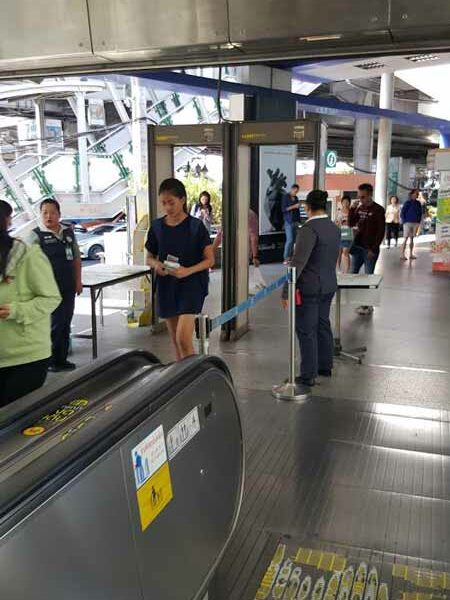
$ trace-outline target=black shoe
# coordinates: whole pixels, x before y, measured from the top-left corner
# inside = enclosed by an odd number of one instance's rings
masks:
[[[55,372],[72,371],[76,369],[76,365],[73,363],[68,361],[64,361],[66,362],[60,364],[58,363],[50,363],[49,368],[48,366],[48,371],[53,372]]]
[[[295,379],[295,383],[300,385],[304,385],[310,387],[311,387],[315,386],[315,378],[301,377],[296,377]]]
[[[332,375],[332,370],[320,370],[319,368],[318,374],[323,377],[331,377]]]

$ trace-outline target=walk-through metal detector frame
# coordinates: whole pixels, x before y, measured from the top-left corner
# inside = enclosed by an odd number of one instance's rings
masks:
[[[296,120],[294,121],[255,121],[201,125],[148,126],[149,213],[152,219],[160,215],[158,203],[158,186],[163,179],[174,176],[174,147],[183,146],[222,147],[223,161],[222,216],[223,241],[222,268],[222,313],[248,298],[248,212],[250,205],[251,167],[251,147],[265,145],[288,145],[308,142],[314,144],[315,169],[314,180],[314,187],[323,187],[324,183],[320,175],[326,152],[326,137],[323,123],[316,120]],[[248,331],[248,313],[243,313],[224,325],[221,336],[223,340],[235,340]],[[157,331],[160,325],[152,307],[152,328]],[[153,289],[152,294],[153,308],[156,300]]]

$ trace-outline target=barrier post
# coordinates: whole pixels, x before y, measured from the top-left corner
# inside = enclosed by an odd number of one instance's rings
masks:
[[[198,342],[198,350],[200,354],[208,355],[209,351],[209,338],[210,326],[209,319],[208,315],[201,314],[197,317],[196,322],[196,335]]]
[[[292,401],[304,401],[309,397],[310,393],[308,387],[301,385],[295,383],[295,366],[296,344],[295,334],[296,308],[296,282],[297,280],[295,267],[288,267],[288,316],[289,338],[289,374],[288,381],[282,384],[273,387],[272,392],[274,397],[281,400]]]

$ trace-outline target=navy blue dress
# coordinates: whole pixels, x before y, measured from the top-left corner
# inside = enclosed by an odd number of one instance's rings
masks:
[[[170,226],[165,223],[165,217],[153,221],[145,244],[146,248],[153,256],[157,256],[162,263],[169,254],[178,258],[181,266],[190,267],[202,261],[204,248],[212,244],[209,235],[201,220],[188,216],[183,222],[175,226]],[[171,275],[156,278],[157,294],[158,303],[157,308],[158,315],[162,318],[168,318],[183,314],[201,314],[205,298],[208,294],[209,273],[205,270],[182,279],[178,279]]]

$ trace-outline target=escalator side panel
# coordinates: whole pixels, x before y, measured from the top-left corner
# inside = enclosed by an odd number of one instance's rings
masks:
[[[238,510],[242,480],[242,443],[239,419],[230,385],[221,373],[211,370],[191,384],[156,417],[150,419],[131,434],[121,449],[127,486],[130,498],[131,517],[136,541],[138,559],[145,600],[169,598],[167,591],[170,582],[170,600],[184,600],[195,597],[199,590],[199,582],[207,579],[217,560],[233,526]],[[136,484],[132,461],[132,450],[161,423],[166,437],[171,428],[196,407],[200,418],[200,431],[169,462],[169,467],[173,498],[151,524],[143,531],[138,506]]]
[[[243,468],[242,431],[234,393],[227,374],[212,363],[204,363],[205,369],[171,397],[169,380],[168,399],[77,475],[5,533],[0,542],[0,565],[9,578],[0,578],[0,597],[9,600],[82,600],[183,600],[202,597],[209,579],[223,552],[235,526],[242,496]],[[165,437],[196,406],[201,428],[164,467],[169,470],[173,496],[148,526],[143,529],[140,517],[132,452],[134,448],[162,427]],[[82,428],[80,438],[89,432]],[[148,405],[154,400],[149,394]],[[145,388],[140,388],[145,399]]]
[[[20,524],[0,544],[1,572],[8,575],[1,578],[0,596],[6,600],[62,600],[78,600],[86,598],[94,600],[142,600],[135,560],[135,551],[128,519],[128,501],[122,481],[122,468],[119,450],[114,450],[106,458],[84,472]]]

